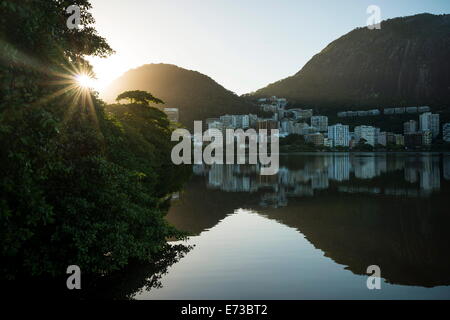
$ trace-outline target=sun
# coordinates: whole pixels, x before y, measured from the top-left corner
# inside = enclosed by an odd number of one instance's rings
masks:
[[[87,89],[92,88],[93,88],[95,84],[93,78],[85,74],[80,74],[75,77],[76,79],[76,81],[79,87]]]

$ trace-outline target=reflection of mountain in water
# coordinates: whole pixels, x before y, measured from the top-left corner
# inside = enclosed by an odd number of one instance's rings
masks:
[[[376,264],[381,267],[382,275],[388,282],[407,285],[433,286],[450,284],[450,260],[448,253],[450,246],[450,235],[446,230],[450,222],[450,216],[447,211],[447,198],[450,194],[450,156],[429,155],[383,154],[350,155],[346,154],[329,154],[325,155],[306,155],[282,158],[280,172],[275,176],[266,177],[257,175],[258,167],[231,165],[205,167],[195,166],[196,175],[169,213],[168,219],[179,228],[196,233],[211,227],[238,208],[253,208],[270,218],[296,228],[317,248],[338,263],[346,265],[348,269],[357,274],[364,274],[368,265]]]
[[[244,192],[225,192],[215,189],[209,189],[202,178],[194,176],[186,186],[179,199],[173,202],[166,218],[178,228],[182,230],[197,234],[204,230],[211,228],[228,215],[234,212],[236,208],[248,208],[257,206],[259,201],[260,193],[249,194]]]
[[[259,211],[269,217],[299,230],[316,247],[337,263],[346,265],[348,269],[357,274],[365,275],[367,266],[374,264],[380,266],[383,278],[394,284],[429,286],[450,285],[450,259],[449,253],[450,237],[447,229],[450,224],[450,219],[445,198],[441,197],[422,199],[409,199],[369,198],[362,195],[343,195],[332,194],[325,197],[311,198],[304,201],[292,201],[288,207],[275,209],[267,208]]]

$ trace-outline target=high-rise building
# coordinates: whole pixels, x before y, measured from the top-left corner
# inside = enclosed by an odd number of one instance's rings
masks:
[[[316,128],[319,132],[327,132],[328,126],[328,117],[326,116],[312,116],[311,119],[311,126]]]
[[[349,129],[349,125],[336,124],[328,127],[328,138],[333,140],[333,146],[339,146],[348,147],[349,145],[350,138]]]
[[[367,126],[364,125],[355,127],[355,137],[358,142],[362,139],[363,139],[367,142],[366,143],[374,147],[377,142],[377,128],[371,126]]]
[[[446,142],[450,142],[450,123],[445,123],[443,126],[443,140]]]
[[[439,135],[440,131],[440,118],[439,114],[432,114],[431,119],[431,129],[433,137],[434,138],[435,138]]]
[[[427,130],[431,130],[431,112],[428,112],[424,113],[419,116],[420,130],[421,131]]]
[[[421,131],[430,130],[432,134],[432,138],[436,138],[439,134],[440,130],[439,118],[439,114],[432,114],[431,112],[428,112],[421,114],[419,118],[420,128]]]
[[[404,134],[406,134],[413,133],[417,131],[417,121],[413,120],[408,120],[410,121],[405,122],[403,126],[404,126]]]

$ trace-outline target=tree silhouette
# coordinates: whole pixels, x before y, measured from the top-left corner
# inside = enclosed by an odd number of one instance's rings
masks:
[[[161,104],[165,103],[161,100],[155,97],[151,94],[148,92],[139,90],[135,90],[133,91],[126,91],[122,93],[117,96],[116,101],[119,102],[122,100],[126,99],[130,101],[132,103],[136,103],[143,104],[148,106],[151,103]]]

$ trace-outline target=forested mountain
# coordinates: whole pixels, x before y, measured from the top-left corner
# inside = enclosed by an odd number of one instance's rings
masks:
[[[148,64],[127,72],[108,87],[105,93],[105,99],[111,103],[121,92],[128,90],[135,89],[148,91],[165,102],[164,107],[175,107],[179,109],[180,122],[191,129],[194,120],[203,120],[210,117],[216,117],[225,114],[240,114],[244,113],[255,112],[256,108],[252,104],[226,89],[209,77],[198,72],[184,69],[174,65],[164,64]]]
[[[295,75],[279,81],[249,95],[255,97],[275,95],[288,98],[289,100],[318,107],[339,108],[343,106],[350,107],[377,107],[401,105],[428,105],[435,106],[450,105],[450,15],[419,14],[419,15],[392,19],[382,22],[380,30],[370,30],[365,27],[356,29],[336,40],[316,55]]]

